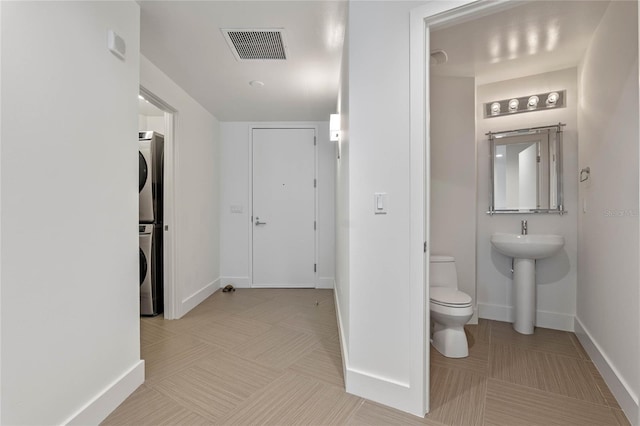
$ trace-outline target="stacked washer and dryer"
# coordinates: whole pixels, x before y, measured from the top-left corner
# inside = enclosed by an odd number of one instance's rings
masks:
[[[163,181],[164,169],[163,154],[164,136],[156,132],[150,131],[139,132],[139,212],[140,272],[140,314],[146,316],[154,316],[163,312],[163,246],[162,242],[163,228]]]

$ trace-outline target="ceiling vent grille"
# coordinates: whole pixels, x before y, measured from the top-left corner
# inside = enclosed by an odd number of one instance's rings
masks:
[[[238,61],[255,60],[286,60],[288,56],[286,41],[283,29],[221,29],[232,52]]]

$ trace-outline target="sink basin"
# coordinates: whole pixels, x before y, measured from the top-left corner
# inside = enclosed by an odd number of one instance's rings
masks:
[[[497,251],[505,255],[519,259],[542,259],[556,254],[564,245],[564,237],[559,235],[547,234],[530,234],[526,235],[502,233],[494,233],[491,238],[491,242]]]

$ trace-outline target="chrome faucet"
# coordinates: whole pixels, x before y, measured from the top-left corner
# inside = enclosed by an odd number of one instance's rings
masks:
[[[522,220],[521,223],[521,234],[523,235],[527,235],[528,231],[527,226],[527,220]]]

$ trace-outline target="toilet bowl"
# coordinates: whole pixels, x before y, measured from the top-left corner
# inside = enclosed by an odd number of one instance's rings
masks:
[[[457,289],[457,277],[454,258],[447,256],[431,256],[430,263],[430,313],[433,324],[433,329],[431,343],[443,356],[451,358],[462,358],[468,356],[468,343],[463,327],[473,315],[472,299],[469,295]]]

